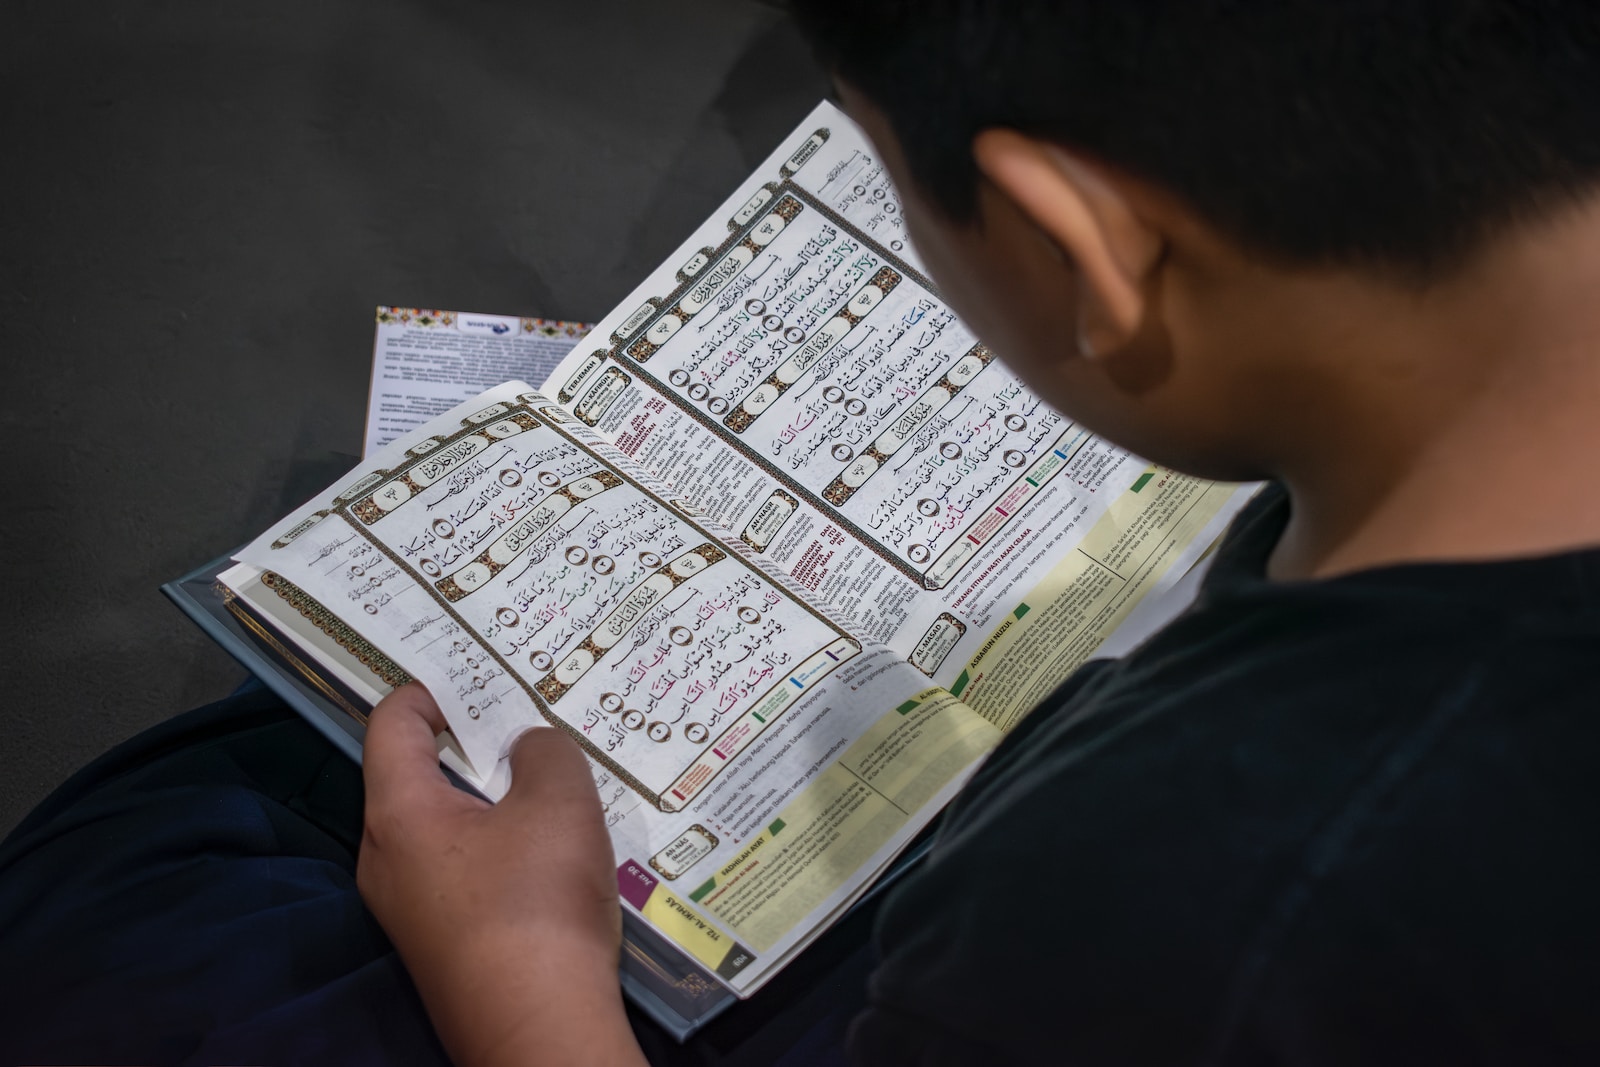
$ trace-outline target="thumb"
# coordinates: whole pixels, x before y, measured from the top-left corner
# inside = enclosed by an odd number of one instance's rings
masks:
[[[589,764],[578,745],[557,728],[535,727],[525,732],[515,741],[510,755],[511,785],[499,805],[503,808],[539,809],[547,818],[554,807],[575,808],[580,815],[590,808],[589,818],[602,819],[601,806]]]
[[[615,855],[602,802],[589,762],[578,745],[559,728],[537,727],[521,735],[510,753],[511,787],[495,809],[495,815],[511,819],[531,838],[546,870],[563,883],[568,904],[591,930],[604,931],[604,940],[614,954],[620,929]]]
[[[369,718],[363,752],[363,773],[368,809],[425,809],[472,799],[452,787],[439,769],[436,735],[447,727],[443,715],[428,690],[415,681],[394,690],[375,707]]]

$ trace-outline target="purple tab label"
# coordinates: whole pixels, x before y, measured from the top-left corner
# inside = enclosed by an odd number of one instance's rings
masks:
[[[618,867],[618,884],[620,896],[635,907],[642,910],[659,880],[637,862],[630,860]]]

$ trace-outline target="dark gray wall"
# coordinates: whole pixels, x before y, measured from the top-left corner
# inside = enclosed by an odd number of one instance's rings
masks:
[[[0,35],[0,424],[5,443],[0,565],[7,573],[0,660],[4,769],[0,773],[0,832],[77,767],[147,725],[227,693],[244,675],[158,595],[158,584],[240,543],[354,462],[360,445],[375,304],[592,319],[601,316],[701,220],[827,89],[782,16],[743,0],[524,3],[349,0],[144,4],[52,0],[5,4],[6,32]]]

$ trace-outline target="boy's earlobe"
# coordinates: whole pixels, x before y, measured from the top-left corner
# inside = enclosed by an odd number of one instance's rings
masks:
[[[1100,167],[1055,144],[1003,129],[982,131],[973,142],[974,159],[984,176],[1034,223],[1044,237],[1069,260],[1079,274],[1078,348],[1086,358],[1099,358],[1117,351],[1137,334],[1148,311],[1147,284],[1160,263],[1164,248],[1163,236],[1140,217],[1114,177]]]

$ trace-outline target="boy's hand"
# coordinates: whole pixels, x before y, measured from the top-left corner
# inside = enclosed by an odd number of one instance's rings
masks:
[[[494,806],[452,787],[438,766],[434,735],[446,727],[441,711],[425,688],[415,683],[396,690],[373,710],[365,745],[366,813],[357,873],[360,893],[396,946],[419,990],[437,1031],[456,1063],[643,1063],[624,1014],[617,979],[620,915],[612,850],[587,764],[577,746],[554,729],[535,729],[522,736],[511,753],[512,789]]]

